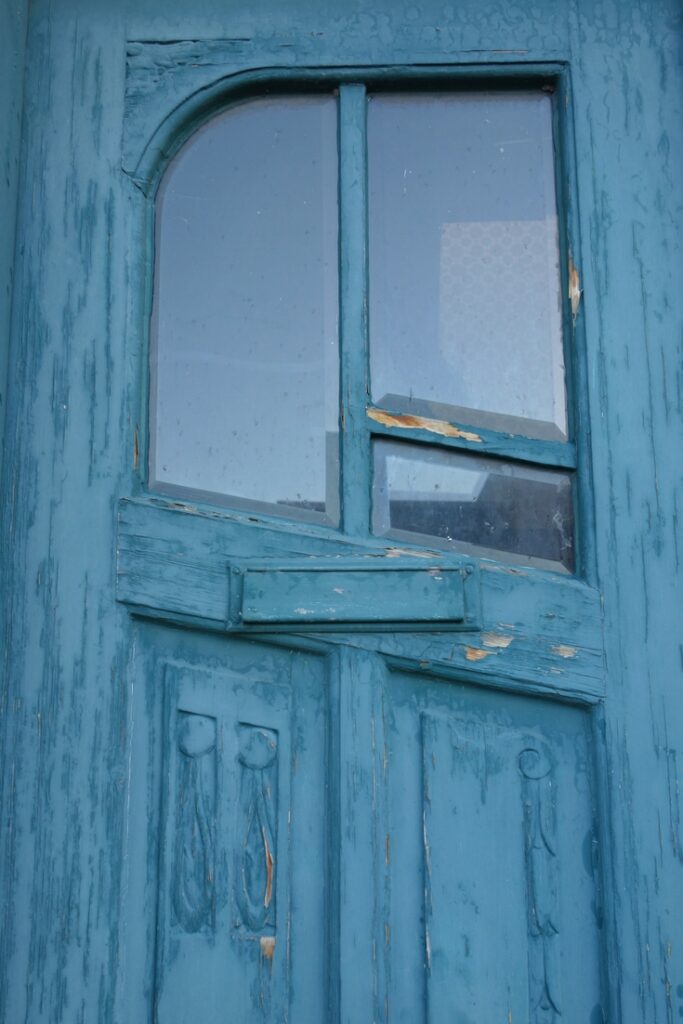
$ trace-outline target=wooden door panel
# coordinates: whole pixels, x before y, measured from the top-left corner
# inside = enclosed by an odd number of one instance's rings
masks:
[[[376,984],[385,991],[381,1020],[415,1022],[457,1021],[463,1024],[511,1019],[536,1024],[565,1020],[602,1020],[600,913],[595,858],[597,841],[589,715],[577,708],[448,682],[438,683],[418,675],[389,672],[374,705],[373,788],[375,795],[378,907],[373,923],[379,963]]]
[[[139,665],[146,681],[156,720],[160,723],[156,778],[150,794],[158,809],[159,863],[156,890],[155,1020],[162,1024],[227,1020],[273,1021],[324,1018],[326,963],[325,775],[326,711],[324,659],[256,644],[148,627],[140,631],[147,653]]]

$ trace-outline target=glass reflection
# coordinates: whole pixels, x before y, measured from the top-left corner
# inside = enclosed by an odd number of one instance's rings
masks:
[[[338,521],[337,177],[336,102],[330,95],[259,99],[237,105],[199,131],[179,153],[166,175],[157,203],[157,241],[151,393],[150,477],[153,486],[211,497],[226,496],[229,504],[288,508],[288,514]]]
[[[574,531],[571,477],[567,473],[403,443],[376,441],[374,445],[373,532],[379,535],[406,535],[415,542],[422,540],[508,553],[537,562],[574,571]]]
[[[567,431],[551,99],[544,92],[522,92],[382,94],[371,97],[368,107],[371,367],[373,400],[379,406],[548,439],[564,439]]]

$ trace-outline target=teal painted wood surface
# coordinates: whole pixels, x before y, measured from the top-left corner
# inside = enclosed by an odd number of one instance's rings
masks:
[[[317,624],[321,627],[337,623],[381,626],[408,623],[417,630],[421,623],[440,624],[442,628],[464,624],[466,616],[465,603],[466,569],[434,564],[420,568],[414,564],[378,567],[366,564],[373,561],[370,557],[366,563],[345,564],[344,560],[332,559],[333,565],[325,565],[325,560],[311,560],[307,565],[231,568],[231,608],[236,572],[241,576],[241,592],[234,602],[237,616],[246,625]],[[472,605],[476,609],[480,601],[475,583]],[[477,622],[473,615],[469,624],[470,631],[477,628]],[[474,567],[469,566],[469,574],[473,575]]]
[[[0,224],[2,228],[2,240],[0,244],[0,468],[3,449],[2,439],[7,405],[7,389],[13,274],[15,251],[15,231],[19,174],[25,50],[28,15],[28,4],[23,0],[7,0],[0,9],[0,143],[1,147],[0,202]]]
[[[668,1023],[683,1010],[682,648],[680,549],[683,299],[678,278],[683,225],[682,12],[675,1],[517,4],[292,0],[258,5],[148,0],[136,4],[35,0],[29,18],[3,483],[3,724],[0,1018],[3,1022],[244,1020],[333,1022],[482,1020]],[[148,494],[145,486],[147,355],[154,188],[169,156],[196,123],[226,102],[228,77],[242,71],[249,89],[287,74],[342,80],[343,130],[353,136],[343,192],[350,230],[364,204],[359,69],[393,78],[418,66],[442,77],[562,74],[563,259],[576,268],[583,297],[568,339],[582,557],[580,578],[487,559],[480,560],[480,628],[462,633],[409,631],[236,637],[225,635],[230,559],[395,554],[368,537],[369,479],[362,459],[344,483],[346,534]],[[352,311],[344,329],[363,341],[363,238],[355,234],[355,260],[341,276]],[[352,388],[345,450],[351,467],[367,422]],[[347,359],[345,380],[362,380],[364,359]],[[16,138],[9,163],[19,167]]]
[[[576,468],[577,462],[575,446],[569,443],[535,440],[518,435],[485,429],[471,424],[449,423],[409,416],[403,416],[399,413],[369,407],[366,412],[373,435],[394,437],[399,436],[408,440],[429,441],[437,438],[440,446],[468,451],[473,454],[502,456],[531,463],[571,468]]]
[[[367,148],[365,132],[366,108],[365,88],[360,83],[341,86],[339,97],[339,133],[340,165],[339,184],[340,206],[339,210],[341,259],[340,268],[340,394],[342,527],[351,535],[366,536],[369,528],[370,516],[371,475],[369,461],[364,455],[362,446],[365,424],[365,407],[369,392],[367,340],[368,321],[366,296],[368,265],[366,229],[367,217]]]

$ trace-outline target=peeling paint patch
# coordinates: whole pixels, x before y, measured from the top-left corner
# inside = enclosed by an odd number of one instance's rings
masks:
[[[576,657],[578,652],[576,648],[568,645],[560,644],[552,647],[551,649],[554,654],[566,659]]]
[[[571,255],[569,257],[569,274],[568,297],[570,301],[573,320],[575,321],[577,316],[582,294],[582,290],[580,286],[580,280],[579,273],[573,262]]]
[[[485,647],[504,649],[508,648],[513,641],[513,637],[511,636],[490,632],[482,634],[482,641]]]
[[[485,571],[515,576],[525,577],[529,575],[528,572],[520,568],[504,565],[494,565],[496,564],[488,565],[486,563],[483,567]]]
[[[472,442],[481,443],[482,439],[478,434],[462,429],[451,423],[444,421],[407,414],[392,414],[382,410],[373,408],[367,408],[367,417],[385,426],[406,429],[419,429],[428,431],[442,436],[458,438]]]
[[[431,551],[407,549],[396,547],[391,547],[386,549],[386,558],[394,558],[408,556],[419,558],[425,558],[430,559],[438,556],[437,552]]]
[[[465,656],[468,661],[472,661],[474,662],[482,660],[490,656],[493,652],[483,650],[478,648],[474,648],[470,646],[465,646]]]
[[[260,947],[262,956],[267,960],[272,961],[276,944],[276,940],[274,936],[260,936]]]
[[[272,897],[272,892],[273,872],[274,860],[270,848],[266,831],[262,828],[262,836],[264,845],[264,849],[266,868],[266,885],[264,897],[264,907],[269,907]]]

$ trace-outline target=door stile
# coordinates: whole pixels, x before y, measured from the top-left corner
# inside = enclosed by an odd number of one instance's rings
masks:
[[[328,1021],[332,1024],[339,1024],[341,1000],[341,896],[342,834],[341,775],[342,771],[341,684],[345,647],[332,651],[328,658],[328,680],[326,765],[327,819],[326,836],[327,842],[325,900],[327,954],[326,999]]]
[[[342,824],[340,836],[340,906],[341,910],[340,955],[342,974],[339,1017],[341,1024],[354,1024],[362,1020],[385,1022],[388,1018],[388,944],[386,940],[388,923],[384,911],[384,877],[386,831],[382,778],[378,770],[384,749],[381,700],[385,669],[381,658],[345,647],[339,651],[341,763],[340,785]]]
[[[623,1017],[622,999],[621,995],[623,983],[617,919],[617,895],[614,852],[617,840],[610,825],[609,806],[618,796],[611,792],[613,771],[610,767],[609,745],[606,740],[608,727],[605,703],[602,699],[592,707],[589,716],[589,725],[592,760],[591,768],[594,831],[591,861],[595,890],[595,916],[601,922],[602,936],[601,985],[604,1019],[609,1022],[621,1021]]]

